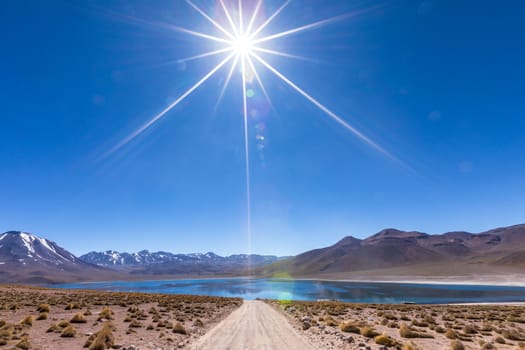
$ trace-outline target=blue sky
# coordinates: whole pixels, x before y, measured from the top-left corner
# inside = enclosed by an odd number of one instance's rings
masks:
[[[331,244],[346,235],[365,237],[387,227],[436,233],[454,230],[478,231],[525,222],[525,86],[524,1],[396,1],[385,2],[336,0],[331,1],[297,0],[292,2],[266,31],[270,34],[346,13],[355,15],[322,27],[274,41],[275,48],[311,59],[306,61],[266,56],[268,62],[399,160],[391,160],[350,133],[267,70],[257,67],[273,104],[273,111],[256,85],[248,109],[257,112],[249,121],[252,193],[252,246],[255,253],[287,255]],[[3,166],[0,172],[0,230],[26,230],[53,240],[78,255],[93,250],[137,251],[141,249],[228,254],[248,251],[246,212],[241,77],[236,71],[220,105],[215,108],[228,68],[222,70],[152,127],[109,156],[108,151],[189,88],[220,60],[220,56],[184,63],[177,60],[212,49],[214,44],[158,25],[166,22],[215,35],[219,33],[183,1],[11,1],[4,1],[0,15],[1,44],[0,49],[0,160]],[[220,16],[213,0],[195,1],[213,16]],[[269,0],[263,4],[266,17],[283,3]]]

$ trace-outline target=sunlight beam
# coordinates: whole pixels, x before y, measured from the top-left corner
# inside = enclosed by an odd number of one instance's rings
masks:
[[[242,86],[243,90],[242,94],[243,98],[243,105],[244,127],[244,140],[245,162],[246,174],[245,172],[246,182],[246,199],[247,231],[248,235],[249,255],[252,251],[252,240],[251,207],[251,194],[250,171],[249,142],[248,127],[247,95],[246,88],[246,66],[245,57],[241,57],[242,73]],[[249,268],[251,271],[251,265],[249,262]]]
[[[309,58],[301,56],[290,54],[283,52],[273,50],[259,47],[255,46],[253,46],[251,50],[256,51],[284,57],[294,59],[306,61],[317,62],[316,60]]]
[[[238,0],[238,4],[239,18],[239,22],[240,32],[239,30],[240,36],[242,36],[244,35],[243,20],[242,2],[242,1],[243,0]]]
[[[327,19],[319,21],[292,29],[258,39],[254,40],[253,43],[254,45],[271,40],[283,37],[297,33],[307,30],[316,28],[325,25],[338,21],[345,19],[351,15],[345,14],[343,15],[337,16]]]
[[[228,86],[234,71],[237,66],[238,60],[239,60],[239,56],[237,53],[229,71],[225,83],[222,88],[216,104],[215,106],[215,110],[217,109],[223,97]]]
[[[182,101],[199,87],[213,75],[222,67],[234,56],[233,52],[224,59],[195,84],[185,92],[178,98],[167,107],[155,116],[141,127],[128,136],[123,140],[111,149],[106,155],[110,155],[121,148],[154,124]]]
[[[258,0],[256,7],[253,13],[250,21],[246,30],[246,32],[249,36],[250,35],[251,29],[257,16],[260,9],[261,3],[262,5],[262,0]]]
[[[271,101],[271,100],[257,71],[249,54],[247,57],[247,59],[249,64],[251,69],[252,69],[259,86],[263,92],[264,95],[270,105],[270,106],[274,112],[276,111],[272,102]]]
[[[276,17],[288,6],[291,0],[288,0],[279,8],[262,24],[254,33],[250,34],[249,40],[250,39],[251,40],[254,38]]]
[[[226,48],[220,49],[197,55],[181,59],[174,61],[175,62],[179,62],[181,61],[186,62],[208,57],[213,56],[233,50],[230,46]]]
[[[220,0],[221,5],[231,26],[234,33],[234,36],[238,36],[239,35],[236,27],[234,22],[224,2],[224,0]]]
[[[181,27],[173,25],[165,25],[165,27],[173,30],[178,31],[195,36],[222,43],[229,44],[232,42],[229,40],[214,36],[199,32],[198,32]]]
[[[263,59],[256,54],[251,54],[269,70],[291,87],[304,97],[321,110],[346,129],[351,132],[367,144],[386,156],[392,160],[399,161],[387,151],[369,138],[326,107],[294,83],[272,66]]]
[[[210,17],[202,10],[190,0],[186,0],[186,2],[198,12],[206,19],[211,23],[217,28],[230,38],[230,39],[235,40],[235,36],[230,33],[214,20]]]

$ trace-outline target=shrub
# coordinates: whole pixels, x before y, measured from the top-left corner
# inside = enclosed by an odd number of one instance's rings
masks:
[[[65,308],[65,310],[79,309],[80,308],[78,304],[74,303],[72,303],[68,304]]]
[[[340,330],[343,332],[351,333],[360,334],[360,330],[358,326],[357,326],[352,322],[344,322],[339,325]]]
[[[59,332],[63,329],[60,327],[56,324],[55,324],[51,326],[46,330],[47,333],[54,332]]]
[[[71,324],[67,321],[64,320],[60,321],[58,324],[57,322],[57,326],[61,328],[65,328],[69,326]]]
[[[135,320],[134,320],[129,324],[129,328],[141,328],[143,326],[139,321]]]
[[[112,320],[113,318],[114,313],[110,308],[106,306],[102,310],[99,314],[99,319],[103,319],[104,318],[108,320]]]
[[[405,350],[420,350],[421,348],[411,341],[410,341],[407,343],[403,344],[402,348],[400,349]]]
[[[20,340],[15,346],[16,348],[24,350],[28,350],[31,349],[31,344],[29,343],[28,336],[25,336],[20,339]]]
[[[433,336],[429,334],[421,332],[417,332],[413,330],[408,326],[405,324],[401,324],[399,333],[401,337],[406,338],[433,338]]]
[[[99,332],[95,333],[89,337],[84,346],[85,347],[89,348],[89,350],[105,350],[114,347],[114,337],[111,324],[107,321]]]
[[[20,325],[27,326],[31,327],[33,324],[33,316],[29,315],[19,322]]]
[[[465,348],[463,344],[458,340],[453,340],[450,345],[450,348],[453,350],[464,350]]]
[[[385,334],[384,334],[374,337],[375,344],[382,345],[388,347],[392,347],[397,346],[400,344],[399,343],[390,337]]]
[[[463,328],[463,332],[466,334],[475,334],[477,333],[476,329],[472,326],[468,325],[465,325]]]
[[[35,319],[38,320],[47,320],[48,316],[48,313],[47,312],[43,312]]]
[[[49,313],[50,311],[50,305],[48,304],[40,304],[37,309],[38,312],[42,313],[44,312]]]
[[[365,326],[360,328],[360,334],[365,337],[369,338],[373,338],[379,335],[379,333],[372,328],[367,326]]]
[[[82,313],[78,313],[73,316],[73,318],[69,321],[72,323],[87,323],[87,321]]]
[[[183,324],[178,323],[173,326],[173,333],[181,334],[186,335],[187,333],[186,329],[181,325]]]
[[[63,330],[61,334],[61,337],[75,337],[76,333],[76,329],[71,325],[70,325],[63,329]]]
[[[446,330],[445,336],[449,339],[457,339],[457,333],[452,329],[450,328]]]
[[[494,339],[495,342],[500,344],[504,344],[506,343],[503,337],[499,336]]]

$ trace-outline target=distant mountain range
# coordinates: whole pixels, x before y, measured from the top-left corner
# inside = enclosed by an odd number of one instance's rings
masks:
[[[190,274],[197,275],[228,274],[247,269],[250,267],[259,267],[276,262],[286,257],[266,256],[253,254],[249,255],[244,254],[232,255],[225,257],[220,256],[212,252],[205,253],[181,254],[175,254],[167,252],[151,252],[144,250],[134,253],[122,253],[111,250],[103,252],[93,252],[80,256],[80,259],[88,263],[95,264],[99,266],[110,268],[119,271],[126,271],[133,275],[171,275]]]
[[[467,232],[450,232],[438,235],[431,235],[421,232],[386,229],[365,239],[360,239],[349,236],[329,247],[312,250],[293,257],[283,257],[242,254],[223,257],[210,252],[203,254],[177,254],[166,252],[150,252],[146,250],[134,253],[122,253],[111,250],[103,252],[91,252],[78,258],[55,243],[28,233],[12,231],[0,235],[0,283],[26,283],[41,284],[54,282],[181,277],[243,276],[250,273],[258,277],[282,276],[343,279],[375,277],[389,280],[393,276],[472,276],[506,274],[523,274],[525,270],[525,224],[507,227],[499,228],[476,234]]]
[[[431,235],[421,232],[386,229],[363,240],[348,236],[331,246],[306,252],[289,259],[272,264],[258,269],[258,274],[264,275],[287,274],[293,276],[329,276],[340,278],[355,276],[383,276],[387,277],[394,275],[420,276],[473,275],[493,274],[513,272],[525,273],[525,224],[507,227],[499,228],[476,234],[465,232],[452,232],[436,235]]]
[[[19,282],[41,284],[57,282],[103,280],[150,278],[154,276],[227,276],[236,275],[241,271],[246,271],[251,267],[259,267],[276,262],[285,258],[274,256],[253,255],[240,254],[223,257],[211,252],[204,254],[175,254],[167,252],[150,252],[145,250],[135,253],[122,253],[111,250],[103,252],[91,252],[78,258],[53,242],[35,235],[19,231],[9,231],[0,235],[0,283],[15,283]]]

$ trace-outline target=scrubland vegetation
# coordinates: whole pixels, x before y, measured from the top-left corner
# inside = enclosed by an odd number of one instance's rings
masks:
[[[200,336],[215,323],[242,304],[242,299],[183,295],[171,295],[85,291],[74,291],[2,286],[0,290],[0,349],[78,349],[101,350],[113,348],[125,348],[132,345],[138,348],[170,349],[187,347],[191,340]]]
[[[519,305],[403,305],[373,304],[354,304],[328,301],[316,302],[288,302],[266,300],[270,304],[284,312],[302,333],[320,348],[333,349],[400,349],[404,350],[427,349],[451,349],[455,350],[468,349],[504,349],[525,350],[525,306]]]

